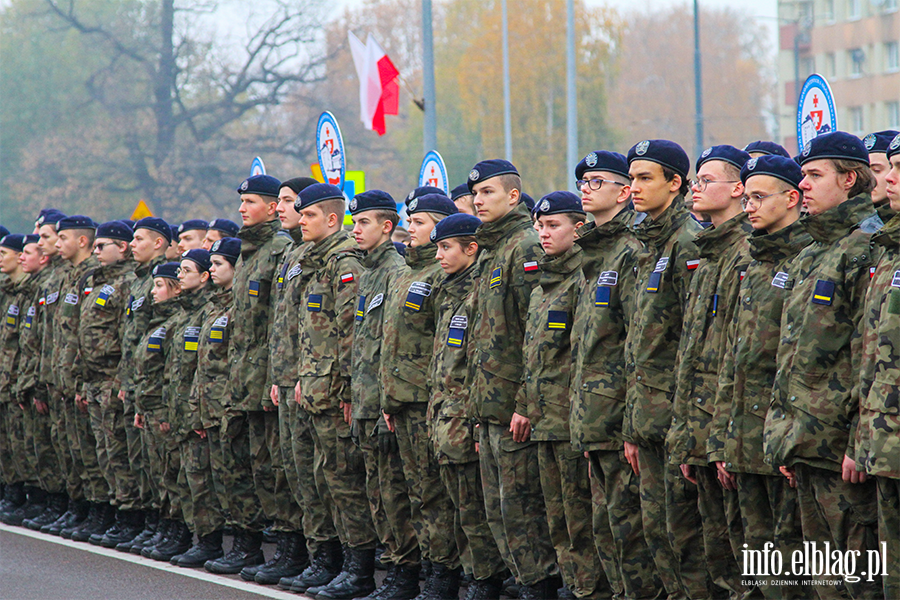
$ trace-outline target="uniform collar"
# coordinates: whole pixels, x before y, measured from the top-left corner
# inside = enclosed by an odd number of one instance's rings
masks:
[[[869,193],[862,193],[822,213],[814,215],[808,215],[800,220],[805,228],[815,241],[825,244],[830,244],[846,236],[854,230],[861,227],[864,221],[877,216]]]
[[[341,245],[346,245],[351,241],[355,246],[355,242],[347,231],[341,229],[330,235],[323,240],[311,246],[304,256],[302,261],[305,265],[309,265],[314,269],[320,268],[324,263],[326,257]]]
[[[563,280],[575,271],[580,269],[582,265],[583,252],[580,246],[576,244],[563,254],[551,257],[546,255],[539,261],[539,266],[541,271],[540,282],[541,286],[557,283]]]
[[[207,303],[213,294],[211,288],[213,284],[208,283],[200,289],[190,293],[183,293],[176,298],[179,305],[187,311],[193,311]]]
[[[900,214],[895,214],[879,232],[873,239],[873,243],[885,247],[894,247],[900,244]]]
[[[635,213],[632,208],[625,208],[616,215],[609,221],[600,225],[592,222],[587,223],[578,230],[578,237],[575,243],[583,248],[592,247],[606,243],[606,239],[619,234],[623,231],[627,230],[634,219]]]
[[[278,233],[281,228],[280,220],[276,219],[271,221],[266,222],[247,227],[242,227],[236,236],[242,240],[241,254],[244,255],[255,250],[259,247],[263,245]]]
[[[746,213],[742,211],[740,214],[730,219],[718,227],[712,227],[705,229],[696,236],[695,242],[700,252],[700,257],[706,259],[716,258],[726,249],[750,235],[753,231]]]
[[[155,267],[161,264],[163,264],[167,261],[164,254],[153,259],[145,264],[140,264],[135,268],[135,272],[138,277],[144,277],[150,274]]]
[[[397,254],[396,248],[394,246],[392,241],[388,239],[388,241],[376,247],[363,258],[362,263],[365,268],[371,269],[383,263],[387,257],[391,256],[391,252]]]
[[[652,244],[657,240],[666,240],[691,216],[684,203],[684,196],[680,193],[668,208],[656,219],[651,219],[649,215],[633,227],[634,233],[638,239],[647,244]]]
[[[446,293],[454,299],[459,300],[469,296],[475,285],[477,270],[477,260],[470,267],[461,272],[448,276],[441,285],[442,292]]]
[[[405,257],[407,265],[413,269],[420,269],[433,263],[437,262],[436,255],[436,244],[429,242],[421,246],[413,247],[407,247],[407,252]]]
[[[95,283],[104,283],[132,270],[133,264],[129,258],[106,266],[101,265],[94,271],[93,275]]]
[[[796,255],[803,248],[811,243],[812,239],[802,224],[799,220],[771,234],[767,233],[763,230],[756,231],[749,237],[750,253],[752,258],[758,261],[777,262]]]
[[[504,216],[496,221],[488,223],[484,223],[477,228],[476,237],[479,247],[489,249],[498,245],[512,233],[518,230],[534,226],[530,214],[524,203],[520,203]]]

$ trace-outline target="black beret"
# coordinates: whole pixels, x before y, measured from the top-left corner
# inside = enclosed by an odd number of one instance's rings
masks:
[[[243,181],[237,189],[238,194],[255,194],[277,198],[282,183],[277,179],[269,175],[261,174],[252,176]]]
[[[743,150],[748,153],[761,153],[769,155],[778,155],[787,158],[792,158],[788,152],[783,146],[771,141],[764,141],[760,140],[749,143]]]
[[[889,145],[886,153],[889,160],[894,156],[900,153],[900,134],[894,137],[894,138]]]
[[[228,219],[222,218],[216,218],[209,222],[208,230],[215,230],[224,234],[228,237],[235,237],[241,228],[234,222]]]
[[[240,256],[241,246],[241,240],[233,237],[226,237],[215,241],[211,248],[210,255],[219,255],[225,257],[233,266]]]
[[[75,216],[64,217],[57,222],[56,229],[58,232],[69,229],[69,230],[74,229],[96,229],[97,226],[95,222],[89,217],[81,215],[73,215]]]
[[[36,221],[37,226],[39,227],[45,224],[49,224],[56,225],[63,217],[64,219],[66,215],[57,209],[53,208],[50,208],[41,210]]]
[[[207,221],[200,219],[192,219],[184,222],[178,227],[178,235],[187,231],[194,230],[208,231],[209,225]]]
[[[741,182],[746,183],[749,178],[756,175],[765,175],[774,177],[779,179],[799,190],[799,185],[803,177],[800,167],[793,159],[784,157],[779,155],[766,155],[758,157],[754,157],[747,161],[741,172]]]
[[[190,260],[196,263],[201,273],[205,271],[209,271],[210,265],[210,252],[203,249],[192,249],[182,253],[181,258],[184,260]]]
[[[617,152],[601,150],[588,153],[578,164],[575,169],[576,180],[581,180],[586,172],[591,171],[600,171],[609,172],[621,175],[625,177],[629,177],[628,162],[625,156]]]
[[[519,175],[517,169],[511,162],[501,159],[489,159],[476,164],[470,172],[468,178],[467,185],[471,191],[475,184],[497,176],[508,174]]]
[[[524,204],[530,212],[534,209],[535,203],[534,199],[528,194],[524,192],[521,192],[520,197],[520,202]]]
[[[744,164],[750,159],[749,153],[729,145],[717,145],[708,148],[702,152],[696,163],[696,171],[699,171],[700,167],[706,162],[716,160],[726,162],[734,166],[739,170],[743,168]]]
[[[35,234],[26,234],[24,242],[23,247],[29,244],[37,244],[40,239],[39,235]]]
[[[146,229],[157,233],[165,238],[170,244],[172,241],[172,231],[170,225],[162,219],[157,217],[146,217],[137,221],[133,228],[135,232],[139,229]]]
[[[317,183],[304,189],[298,194],[298,198],[295,203],[295,210],[299,211],[305,208],[324,201],[331,200],[344,200],[344,195],[340,188],[334,185],[327,183]]]
[[[566,191],[554,191],[544,196],[535,206],[533,213],[536,217],[550,215],[568,213],[574,213],[586,215],[582,205],[581,198],[572,192]]]
[[[799,162],[801,166],[812,160],[827,159],[848,160],[860,162],[869,165],[868,151],[862,141],[854,135],[841,131],[836,131],[829,133],[823,134],[809,140],[803,148],[799,157]]]
[[[0,226],[0,238],[4,237],[7,235],[9,235],[10,231],[5,227],[1,225]]]
[[[645,160],[657,163],[676,172],[684,179],[690,170],[690,161],[688,156],[681,146],[674,142],[667,140],[653,139],[639,142],[630,149],[627,156],[629,167],[634,160]]]
[[[444,239],[465,236],[474,236],[482,221],[475,216],[464,213],[457,213],[449,216],[439,221],[431,231],[430,238],[433,243]]]
[[[432,186],[426,186],[428,185],[418,187],[411,191],[407,196],[404,203],[408,205],[411,201],[427,194],[433,194],[446,195],[443,189]]]
[[[26,243],[25,240],[26,236],[22,234],[6,234],[0,241],[0,246],[13,250],[17,252],[22,252]]]
[[[889,145],[900,132],[893,130],[885,130],[866,135],[863,139],[864,146],[870,154],[877,153],[887,153]]]
[[[355,215],[366,211],[377,210],[386,210],[396,212],[397,210],[396,203],[389,193],[380,190],[370,190],[356,195],[349,203],[350,214]]]
[[[401,242],[393,242],[393,244],[395,248],[400,255],[405,257],[407,252],[407,246]]]
[[[170,262],[158,265],[152,270],[152,278],[161,278],[178,279],[178,271],[180,267],[180,263],[176,262]]]
[[[96,232],[96,237],[122,241],[131,242],[133,238],[133,230],[123,222],[117,220],[108,222],[98,225]]]
[[[317,183],[315,179],[308,177],[297,177],[281,182],[279,190],[284,187],[290,188],[294,193],[298,194],[306,188]]]
[[[463,196],[472,195],[472,193],[469,189],[468,184],[461,184],[452,189],[450,195],[451,200],[455,201]]]
[[[458,214],[459,210],[450,198],[443,194],[425,194],[425,195],[415,198],[410,202],[407,208],[407,213],[411,215],[416,213],[425,212],[446,215]]]

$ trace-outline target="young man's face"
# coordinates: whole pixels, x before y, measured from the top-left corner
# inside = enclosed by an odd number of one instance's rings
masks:
[[[320,205],[314,204],[305,208],[300,211],[299,225],[301,229],[303,242],[307,242],[318,243],[325,239],[332,232],[329,226],[328,219]]]
[[[229,261],[220,255],[212,255],[210,258],[211,262],[210,271],[210,276],[214,284],[220,287],[225,288],[229,287],[233,280],[234,272],[234,268]]]
[[[890,203],[891,208],[896,211],[900,211],[900,153],[893,156],[890,162],[891,168],[886,176],[886,194]]]
[[[464,248],[458,238],[447,238],[436,242],[436,258],[439,262],[442,269],[448,275],[454,274],[462,271],[469,267],[474,261],[474,258],[477,251],[477,245],[473,243]]]
[[[177,248],[179,255],[191,249],[198,249],[202,247],[204,237],[206,232],[203,230],[188,230],[180,234],[177,246]]]
[[[415,213],[409,216],[409,222],[408,229],[410,236],[409,247],[415,247],[424,245],[430,242],[430,235],[435,225],[434,220],[428,214],[422,213]]]
[[[745,193],[748,200],[745,210],[751,225],[756,230],[763,230],[772,233],[784,227],[797,218],[799,214],[795,207],[799,200],[799,193],[789,185],[780,179],[766,175],[756,175],[746,180]]]
[[[631,185],[623,185],[615,181],[616,177],[613,173],[598,171],[588,171],[583,174],[582,178],[585,182],[580,188],[583,209],[589,213],[605,213],[615,209],[620,200],[627,199],[631,189]],[[593,189],[599,184],[599,189]]]
[[[692,212],[714,215],[728,210],[738,203],[743,191],[743,187],[740,181],[735,182],[733,176],[729,176],[724,162],[719,160],[709,160],[701,165],[697,175],[698,182],[692,185]]]
[[[648,213],[651,218],[657,218],[670,204],[672,199],[677,195],[680,185],[680,181],[677,175],[670,182],[665,179],[662,166],[652,161],[642,160],[633,160],[629,168],[629,172],[632,178],[631,190],[633,203],[637,211]]]
[[[804,204],[811,215],[820,214],[839,205],[848,199],[848,192],[851,185],[847,184],[848,179],[837,172],[831,160],[827,159],[820,159],[807,162],[801,168],[804,177],[799,186],[804,193]]]
[[[462,196],[453,201],[460,213],[471,214],[469,215],[477,216],[474,204],[474,196],[469,194]]]
[[[39,240],[37,244],[41,251],[45,256],[52,257],[57,254],[56,243],[58,236],[55,229],[55,226],[50,224],[44,224],[38,230]]]
[[[34,273],[39,271],[47,259],[42,252],[37,243],[26,244],[24,250],[18,258],[19,263],[22,269],[26,273]]]
[[[12,249],[5,247],[0,247],[0,272],[8,275],[17,272],[19,268],[19,257],[20,253]]]
[[[561,255],[571,249],[575,242],[575,230],[583,224],[583,220],[575,224],[569,216],[562,214],[538,216],[534,226],[538,233],[541,245],[545,253],[549,256]]]
[[[292,230],[299,226],[300,215],[295,209],[295,205],[298,195],[289,187],[282,187],[279,192],[279,197],[276,211],[281,222],[282,228],[288,230]]]
[[[277,204],[277,200],[269,197],[264,197],[257,194],[241,194],[240,199],[240,207],[238,211],[241,215],[243,225],[248,227],[267,222],[275,215],[275,209]]]
[[[222,239],[223,235],[221,231],[217,230],[209,229],[205,234],[201,248],[207,250],[207,251],[211,250],[213,244],[218,240]]]
[[[870,167],[876,179],[876,187],[871,191],[873,203],[877,205],[881,204],[887,200],[887,191],[886,193],[887,183],[886,178],[891,168],[891,164],[887,159],[886,153],[869,153]]]
[[[71,260],[76,256],[79,250],[79,240],[81,236],[79,236],[77,230],[63,230],[65,231],[59,232],[56,247],[59,254],[64,260]]]
[[[93,253],[98,259],[101,265],[108,266],[124,260],[125,254],[124,242],[117,242],[108,238],[98,238],[94,241],[93,248]]]
[[[486,223],[494,222],[505,216],[515,208],[519,201],[519,190],[514,189],[509,191],[504,190],[500,177],[494,177],[478,183],[473,186],[473,202],[476,212],[476,216]]]
[[[377,211],[365,211],[352,217],[354,225],[352,233],[360,249],[367,253],[390,239],[391,226],[390,221],[378,221],[375,217]]]
[[[191,260],[186,259],[181,261],[178,276],[179,281],[182,291],[193,291],[198,289],[208,280],[208,274],[204,271],[202,274],[197,264]]]
[[[130,244],[135,261],[141,264],[146,264],[152,260],[160,245],[165,242],[164,238],[159,234],[148,229],[140,228],[135,231],[133,235],[133,239]]]

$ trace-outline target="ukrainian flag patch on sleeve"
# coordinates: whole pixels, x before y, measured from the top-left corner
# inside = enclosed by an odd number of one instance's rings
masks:
[[[322,294],[310,294],[308,298],[307,305],[307,310],[310,312],[320,312],[322,307]]]
[[[817,280],[812,299],[812,303],[823,305],[832,305],[835,289],[835,283],[825,280]]]
[[[15,328],[18,323],[19,309],[17,305],[10,305],[7,312],[6,320],[6,324],[8,327]]]
[[[360,295],[356,312],[356,316],[355,321],[362,321],[364,317],[365,311],[365,306],[366,298],[364,295]]]
[[[183,335],[184,345],[184,350],[190,352],[197,352],[198,350],[200,333],[200,327],[190,326],[185,328]]]
[[[467,316],[463,315],[455,315],[451,319],[447,340],[447,345],[453,347],[460,347],[463,345],[468,322]]]
[[[492,271],[489,286],[491,289],[496,288],[501,286],[502,280],[502,267],[497,267]]]
[[[104,285],[101,289],[97,298],[95,301],[95,304],[102,307],[105,307],[110,296],[115,293],[115,288],[109,285]]]
[[[27,311],[26,318],[23,326],[27,329],[32,329],[33,318],[36,313],[36,306],[30,306]]]
[[[549,330],[563,330],[567,329],[568,315],[566,311],[548,311],[547,328]]]
[[[260,283],[257,281],[249,281],[249,288],[248,292],[250,296],[258,297],[260,289]]]

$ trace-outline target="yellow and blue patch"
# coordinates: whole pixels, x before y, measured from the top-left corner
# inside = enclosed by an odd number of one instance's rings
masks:
[[[817,280],[815,288],[813,292],[812,303],[823,305],[832,305],[836,286],[833,282],[825,280]]]
[[[496,288],[501,286],[502,280],[502,267],[496,267],[492,272],[489,286],[491,289]]]
[[[432,292],[432,287],[430,284],[423,282],[413,282],[408,289],[408,293],[405,302],[405,307],[416,312],[420,311],[426,298],[430,296]]]
[[[27,330],[32,328],[33,318],[36,314],[36,306],[30,306],[27,311],[26,318],[24,322],[24,326]]]
[[[655,271],[650,274],[647,286],[645,291],[649,293],[657,293],[659,290],[661,284],[662,272]]]
[[[228,322],[228,315],[223,315],[215,320],[210,330],[208,338],[210,342],[217,343],[222,343],[225,338],[225,333]]]
[[[254,281],[250,280],[249,283],[249,288],[248,292],[250,296],[257,297],[259,296],[260,288],[260,284],[258,281]]]
[[[307,306],[307,310],[310,312],[320,312],[322,308],[322,294],[310,294],[308,297]]]
[[[606,286],[602,286],[598,285],[596,289],[595,298],[595,306],[600,307],[608,307],[610,303],[611,295],[611,288]]]
[[[286,261],[277,279],[277,289],[281,290],[283,287],[286,273],[289,265]]]
[[[101,289],[97,298],[95,301],[95,304],[100,306],[105,307],[111,295],[115,293],[115,288],[109,285],[104,285]]]
[[[717,310],[719,298],[719,294],[713,294],[712,297],[712,306],[711,313],[712,317],[717,315]]]
[[[167,331],[165,327],[161,327],[157,329],[149,336],[147,346],[147,351],[157,353],[162,352],[162,345],[165,339]]]
[[[10,305],[7,312],[6,319],[6,325],[11,328],[17,327],[18,323],[19,309],[17,305]]]
[[[197,352],[199,347],[200,327],[190,326],[185,328],[183,334],[184,350],[188,352]]]
[[[365,311],[365,306],[366,298],[364,295],[360,295],[356,312],[356,316],[355,321],[362,321],[364,317]]]
[[[547,330],[563,330],[567,329],[568,321],[568,313],[565,311],[548,311],[547,326]]]
[[[464,315],[455,315],[451,319],[447,340],[447,345],[453,347],[462,347],[465,340],[465,335],[468,324],[468,318]]]

